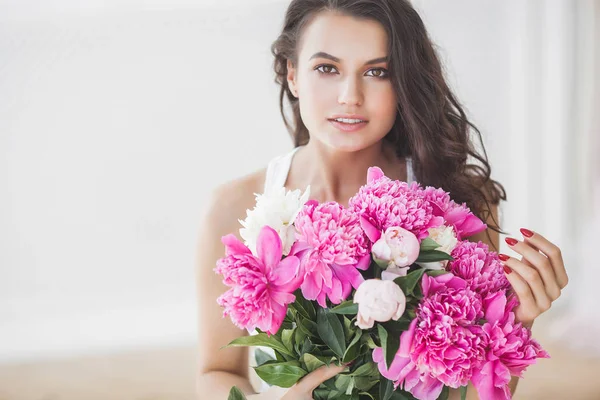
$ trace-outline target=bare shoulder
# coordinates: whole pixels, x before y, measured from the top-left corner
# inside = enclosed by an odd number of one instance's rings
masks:
[[[228,233],[233,233],[239,229],[239,224],[238,220],[245,217],[246,210],[254,207],[255,201],[255,194],[262,192],[266,173],[266,169],[264,168],[246,175],[221,184],[214,189],[211,194],[204,211],[202,224],[208,224],[213,232],[223,233],[225,230]]]
[[[265,174],[264,169],[222,184],[213,190],[203,212],[199,227],[196,249],[196,276],[199,346],[199,374],[214,371],[225,371],[248,379],[248,357],[246,348],[221,348],[236,338],[247,334],[246,331],[234,325],[229,318],[223,316],[223,310],[217,303],[217,298],[229,289],[222,283],[222,276],[216,274],[214,270],[218,260],[225,255],[225,248],[221,241],[222,237],[228,234],[234,234],[239,237],[240,220],[245,218],[246,210],[254,207],[256,193],[262,192]]]

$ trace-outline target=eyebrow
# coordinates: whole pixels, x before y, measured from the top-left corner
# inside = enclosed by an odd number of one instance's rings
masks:
[[[341,60],[338,58],[325,52],[317,52],[308,60],[311,60],[315,58],[325,58],[333,61],[339,63]],[[382,57],[376,58],[368,61],[363,65],[369,65],[376,64],[389,61],[388,60],[387,55],[386,57]]]

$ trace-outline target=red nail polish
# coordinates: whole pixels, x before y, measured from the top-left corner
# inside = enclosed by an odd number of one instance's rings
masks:
[[[504,265],[503,268],[506,274],[510,274],[512,272],[511,268],[507,267],[509,266]]]
[[[517,240],[513,238],[508,237],[506,238],[505,239],[506,243],[511,246],[513,246],[517,244],[518,242]]]
[[[520,229],[520,230],[523,235],[528,238],[533,236],[533,232],[527,229],[523,228]]]
[[[501,261],[508,261],[510,257],[507,255],[500,253],[499,252],[498,257]]]

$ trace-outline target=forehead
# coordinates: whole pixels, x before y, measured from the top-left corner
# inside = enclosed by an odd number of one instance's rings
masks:
[[[317,14],[305,28],[301,38],[300,59],[308,59],[315,53],[321,51],[331,54],[345,61],[355,60],[360,61],[381,57],[387,55],[387,34],[384,28],[379,22],[369,19],[362,19],[328,11]]]

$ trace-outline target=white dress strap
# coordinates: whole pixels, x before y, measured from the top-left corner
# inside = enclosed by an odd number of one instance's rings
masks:
[[[406,165],[407,179],[407,183],[411,183],[411,182],[415,181],[415,178],[412,165],[412,158],[410,157],[406,157]]]
[[[299,146],[287,153],[276,157],[270,161],[267,167],[265,183],[264,184],[263,193],[265,193],[273,188],[280,188],[284,186],[288,176],[294,154],[303,146]],[[407,184],[415,181],[414,171],[412,165],[412,159],[409,155],[406,159]]]
[[[283,155],[278,156],[271,160],[267,166],[266,177],[264,185],[263,194],[274,188],[276,189],[284,187],[290,169],[293,156],[300,147],[296,147],[291,151]]]

